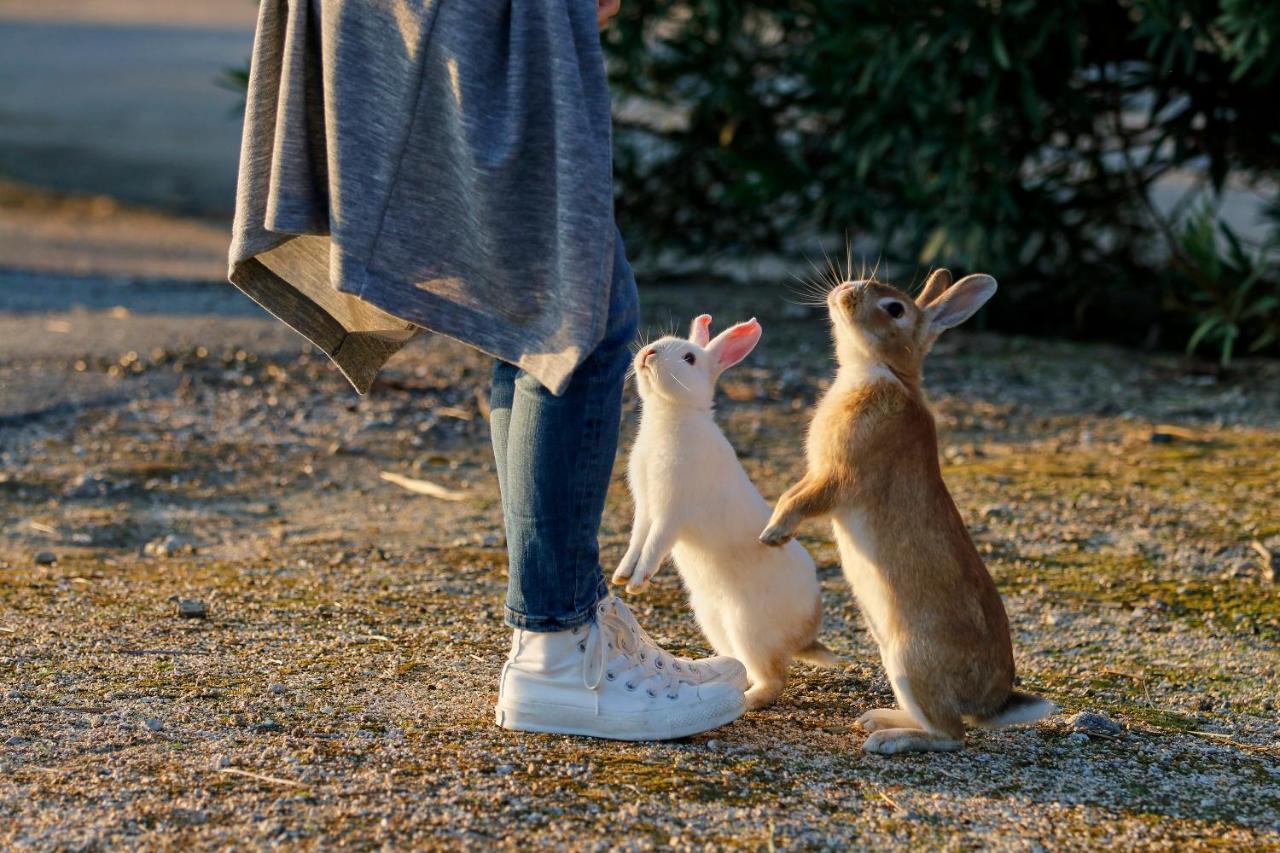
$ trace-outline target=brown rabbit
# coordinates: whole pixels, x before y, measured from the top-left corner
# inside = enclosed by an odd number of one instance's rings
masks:
[[[1049,701],[1013,690],[1014,666],[1007,616],[998,593],[940,474],[935,423],[921,390],[923,360],[940,333],[968,319],[994,294],[997,284],[989,275],[971,275],[952,286],[949,272],[938,269],[915,301],[893,286],[872,280],[841,283],[826,298],[836,341],[838,371],[834,383],[817,408],[807,440],[808,474],[781,497],[760,540],[776,547],[790,540],[801,520],[829,514],[845,573],[876,641],[899,708],[867,711],[857,722],[871,733],[863,749],[878,753],[961,749],[966,723],[991,728],[1035,721],[1057,710]]]

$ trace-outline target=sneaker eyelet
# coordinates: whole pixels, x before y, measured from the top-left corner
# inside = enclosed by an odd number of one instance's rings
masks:
[[[629,691],[635,691],[637,688],[637,686],[627,681],[624,686]]]
[[[644,692],[651,698],[657,698],[657,694],[651,689],[648,689]]]
[[[606,672],[606,680],[611,681],[617,680],[615,674],[611,672]]]
[[[645,661],[647,659],[646,657],[646,653],[644,652],[640,652],[639,657],[641,661]]]
[[[663,669],[664,665],[661,659],[660,659],[656,661],[655,662],[655,667],[658,669]]]
[[[665,695],[667,699],[674,701],[678,699],[678,695],[676,694],[671,694],[669,693]]]
[[[583,642],[578,643],[578,647],[579,651],[581,651],[585,652],[586,648],[586,644],[584,640]]]

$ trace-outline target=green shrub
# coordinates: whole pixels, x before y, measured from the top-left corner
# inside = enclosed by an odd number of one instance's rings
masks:
[[[1157,212],[1149,202],[1151,186],[1175,174],[1197,174],[1209,194],[1242,179],[1273,189],[1280,172],[1280,5],[1273,0],[1016,0],[901,2],[886,0],[626,0],[619,23],[606,36],[611,78],[618,98],[616,187],[620,220],[641,260],[663,249],[713,260],[727,253],[764,249],[813,254],[820,236],[850,233],[906,267],[943,263],[993,272],[1008,284],[992,315],[997,324],[1025,331],[1048,330],[1141,340],[1156,323],[1181,336],[1200,330],[1196,344],[1231,339],[1276,322],[1277,309],[1261,296],[1275,271],[1254,255],[1245,268],[1222,230],[1228,251],[1212,275],[1191,274],[1208,262],[1205,242],[1189,255],[1181,208]],[[1219,298],[1244,289],[1239,312]],[[1222,319],[1206,329],[1208,304]],[[1276,347],[1261,331],[1251,344]],[[1244,279],[1261,267],[1268,269],[1246,288]]]
[[[1196,325],[1187,343],[1188,353],[1203,345],[1214,348],[1221,364],[1228,364],[1239,347],[1253,353],[1262,351],[1280,342],[1280,267],[1269,243],[1249,254],[1233,230],[1215,219],[1211,209],[1207,208],[1187,220],[1174,262],[1171,286],[1166,290],[1170,308],[1180,315],[1196,319]]]

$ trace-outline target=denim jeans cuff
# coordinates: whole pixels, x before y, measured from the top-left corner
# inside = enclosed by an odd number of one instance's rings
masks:
[[[513,628],[535,632],[554,632],[570,630],[593,621],[597,604],[611,594],[607,585],[602,576],[597,586],[595,600],[590,605],[567,617],[555,617],[533,616],[517,612],[508,606],[504,607],[506,624]]]

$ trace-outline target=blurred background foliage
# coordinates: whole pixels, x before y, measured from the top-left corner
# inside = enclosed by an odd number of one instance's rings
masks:
[[[1280,345],[1280,208],[1274,203],[1280,162],[1280,8],[1276,0],[931,0],[922,3],[897,0],[627,0],[605,39],[616,99],[616,184],[619,219],[640,265],[655,271],[673,257],[709,273],[729,260],[768,251],[797,259],[852,244],[917,282],[930,264],[991,272],[1006,286],[987,315],[1001,329],[1188,346],[1225,362],[1245,351],[1275,353]],[[1218,201],[1234,186],[1271,198],[1270,224],[1245,239],[1217,215]]]

